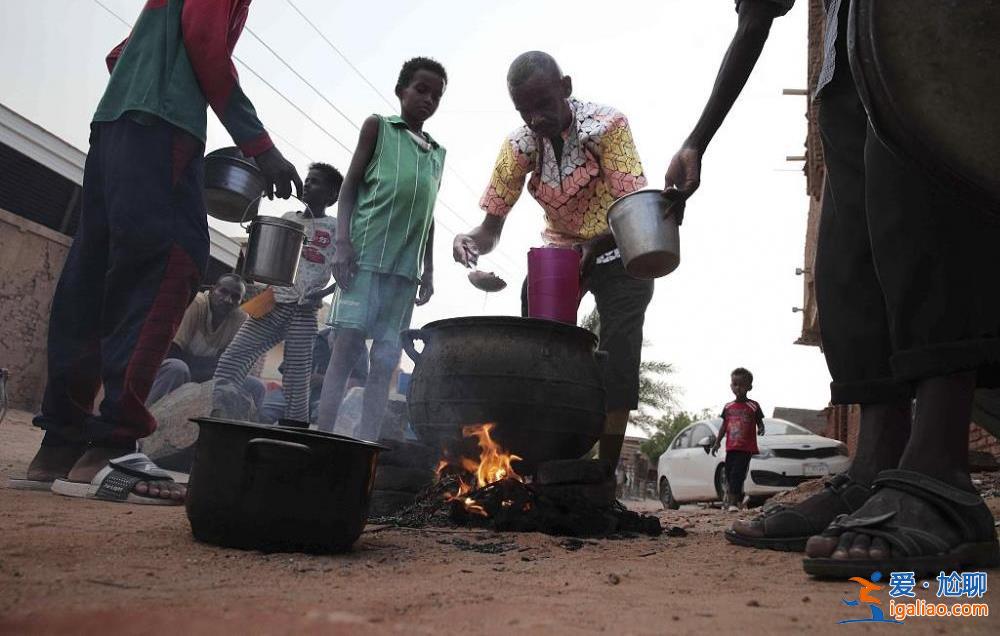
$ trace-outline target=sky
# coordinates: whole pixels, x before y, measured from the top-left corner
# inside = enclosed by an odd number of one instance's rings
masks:
[[[237,64],[243,86],[282,152],[303,172],[310,161],[327,161],[346,171],[360,124],[370,113],[396,114],[399,106],[392,92],[402,61],[417,55],[434,57],[446,66],[450,81],[438,112],[424,127],[447,149],[446,171],[436,213],[435,297],[414,312],[413,326],[448,317],[472,315],[518,315],[528,248],[541,245],[542,209],[525,193],[508,218],[498,251],[482,258],[480,268],[495,271],[510,284],[503,292],[487,295],[474,289],[451,256],[451,238],[481,222],[478,200],[504,136],[521,123],[507,96],[505,77],[509,62],[522,51],[540,49],[553,54],[573,80],[575,97],[614,106],[627,115],[651,186],[661,188],[666,165],[698,119],[737,21],[731,0],[619,0],[615,2],[538,0],[368,0],[364,2],[289,0],[317,26],[329,44],[284,0],[256,0],[235,54],[276,90]],[[806,2],[799,2],[787,16],[776,20],[764,52],[744,92],[705,155],[701,189],[689,203],[681,233],[681,266],[659,281],[646,315],[644,358],[672,363],[681,408],[718,410],[730,398],[728,371],[741,365],[755,372],[754,397],[769,415],[775,406],[821,409],[828,404],[830,378],[820,350],[793,344],[801,330],[802,279],[794,274],[802,264],[808,203],[800,162],[788,163],[785,156],[804,154],[806,97],[781,95],[784,88],[806,88]],[[89,121],[108,79],[103,57],[129,30],[94,0],[0,0],[0,102],[85,151]],[[99,0],[131,23],[143,4],[140,0]],[[208,150],[232,144],[222,126],[209,114]],[[296,207],[285,200],[263,205],[262,214],[279,214]],[[232,236],[241,236],[240,227],[211,220],[212,225]],[[286,60],[314,89],[290,72],[267,47]],[[594,306],[589,296],[581,306],[581,315]]]

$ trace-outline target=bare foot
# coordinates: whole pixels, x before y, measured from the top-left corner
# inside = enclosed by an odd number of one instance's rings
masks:
[[[85,446],[67,445],[63,446],[41,446],[30,463],[26,475],[27,480],[46,482],[66,477],[71,469],[84,452]]]
[[[76,482],[88,483],[107,465],[109,461],[128,453],[128,451],[118,448],[90,447],[77,461],[67,475],[68,480]],[[186,497],[186,486],[169,480],[150,480],[138,482],[133,488],[133,492],[138,495],[154,498],[182,500]]]

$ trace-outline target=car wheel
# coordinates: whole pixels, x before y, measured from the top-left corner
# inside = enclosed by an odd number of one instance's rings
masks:
[[[725,500],[726,488],[725,464],[720,464],[716,470],[714,482],[718,500],[723,501]]]
[[[660,479],[659,488],[659,497],[664,509],[675,510],[679,509],[679,503],[674,498],[668,481],[665,477]]]

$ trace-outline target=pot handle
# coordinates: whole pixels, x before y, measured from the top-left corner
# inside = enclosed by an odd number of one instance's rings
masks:
[[[267,459],[280,463],[289,463],[301,461],[312,456],[312,450],[306,445],[289,441],[266,438],[253,438],[247,444],[245,453],[249,463],[256,463],[262,459]]]
[[[415,348],[415,341],[419,340],[426,343],[429,335],[428,331],[423,329],[408,329],[401,332],[402,347],[410,358],[417,364],[422,356],[422,352],[418,352]]]

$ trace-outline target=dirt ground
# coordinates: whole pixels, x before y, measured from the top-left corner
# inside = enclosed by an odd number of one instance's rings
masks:
[[[324,557],[225,550],[193,542],[183,508],[162,508],[73,500],[46,493],[14,491],[0,486],[0,633],[148,634],[293,633],[358,634],[393,632],[424,633],[701,633],[718,628],[722,634],[747,629],[754,633],[870,631],[883,625],[836,625],[837,620],[865,617],[866,611],[841,605],[842,599],[857,599],[856,584],[813,581],[802,572],[799,555],[737,548],[725,543],[721,533],[734,516],[707,508],[658,513],[665,525],[685,527],[688,536],[578,542],[544,535],[368,528],[350,554]],[[22,474],[40,439],[25,413],[12,412],[0,428],[0,479]],[[909,633],[1000,633],[1000,606],[990,618],[922,618],[908,620]],[[633,506],[656,512],[654,501]],[[999,595],[991,591],[984,600],[989,603]],[[934,599],[933,591],[919,598]]]

